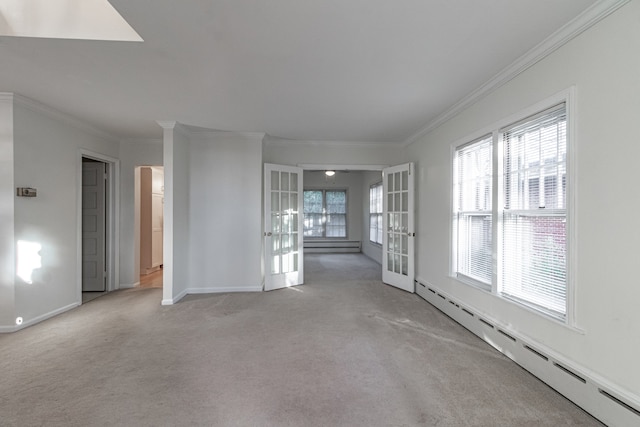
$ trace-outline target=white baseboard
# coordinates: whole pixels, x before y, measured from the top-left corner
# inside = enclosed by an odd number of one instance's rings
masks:
[[[198,294],[221,293],[246,292],[262,292],[262,286],[245,286],[241,287],[226,287],[202,288],[187,288],[187,294]]]
[[[8,333],[17,331],[33,325],[50,318],[58,315],[75,308],[82,304],[76,302],[52,311],[41,315],[34,318],[25,320],[22,324],[13,326],[0,326],[0,333]]]
[[[511,329],[505,324],[465,303],[459,301],[424,280],[416,279],[416,292],[424,299],[531,373],[592,415],[610,426],[625,426],[640,425],[640,397],[619,387],[590,370],[563,357],[544,345]]]
[[[120,284],[118,289],[129,289],[134,288],[140,286],[140,282],[139,281],[132,284]]]
[[[179,294],[174,297],[170,299],[163,299],[161,303],[162,306],[172,305],[176,303],[185,296],[187,295],[187,289],[183,290]]]
[[[163,299],[160,305],[172,305],[176,303],[189,294],[210,294],[221,293],[244,292],[260,292],[263,290],[262,286],[245,286],[241,287],[224,287],[202,288],[189,288],[181,292],[175,297],[172,299]]]

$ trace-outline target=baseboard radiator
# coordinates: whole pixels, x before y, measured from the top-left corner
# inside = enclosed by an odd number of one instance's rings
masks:
[[[361,241],[337,240],[305,240],[303,245],[305,253],[357,253],[361,252]]]
[[[418,295],[512,360],[592,415],[609,426],[640,426],[640,398],[617,388],[602,377],[567,360],[543,345],[513,331],[490,316],[456,300],[439,289],[418,278],[415,282]]]

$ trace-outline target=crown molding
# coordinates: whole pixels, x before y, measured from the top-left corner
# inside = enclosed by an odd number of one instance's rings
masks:
[[[298,140],[277,138],[267,135],[264,142],[267,146],[276,147],[290,147],[294,146],[298,147],[302,146],[313,147],[339,147],[343,148],[347,147],[360,148],[399,148],[402,146],[402,142],[377,142],[355,141],[333,141],[311,140]]]
[[[92,126],[81,120],[71,115],[62,112],[52,107],[24,96],[14,93],[12,95],[15,104],[30,110],[34,112],[43,114],[55,120],[58,120],[94,136],[118,143],[121,139],[116,136]]]
[[[182,136],[190,137],[191,135],[188,127],[175,120],[158,120],[155,122],[163,128],[163,132],[168,130],[172,130],[177,133],[184,135]]]
[[[632,0],[600,0],[544,40],[479,87],[460,100],[403,142],[401,146],[408,146],[457,115],[511,80],[573,39]]]
[[[14,94],[9,92],[0,92],[0,101],[6,101],[13,102],[14,98]]]
[[[244,132],[228,131],[204,128],[188,126],[184,126],[190,136],[194,138],[201,137],[212,137],[212,136],[237,138],[245,140],[255,140],[262,141],[266,134],[263,132]]]
[[[161,138],[124,138],[120,141],[125,144],[143,144],[158,145],[163,143],[163,139]]]
[[[174,129],[178,123],[177,121],[161,120],[157,120],[156,123],[164,129]]]
[[[158,120],[157,122],[164,130],[174,130],[190,138],[214,137],[215,136],[219,137],[234,138],[245,140],[256,140],[261,142],[264,138],[266,134],[263,132],[244,132],[226,131],[222,130],[198,127],[196,126],[186,125],[176,121],[168,121]]]

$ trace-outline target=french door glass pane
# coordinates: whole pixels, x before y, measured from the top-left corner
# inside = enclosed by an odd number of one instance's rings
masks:
[[[281,232],[281,225],[280,214],[278,213],[273,213],[272,216],[271,220],[271,224],[272,234],[276,234]]]
[[[388,175],[387,200],[388,221],[387,240],[387,250],[388,270],[398,274],[408,275],[408,239],[407,235],[408,231],[408,171],[403,171]]]
[[[271,221],[272,243],[271,274],[279,274],[297,271],[298,229],[298,204],[297,185],[298,174],[285,172],[271,171]]]

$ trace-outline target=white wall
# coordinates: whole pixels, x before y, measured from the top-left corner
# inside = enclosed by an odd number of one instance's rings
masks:
[[[165,195],[164,218],[163,253],[164,260],[163,283],[163,299],[162,304],[172,304],[176,302],[186,294],[190,283],[189,262],[190,249],[189,244],[189,232],[190,228],[189,217],[190,187],[189,179],[190,173],[190,143],[187,130],[176,122],[163,122],[163,150]]]
[[[264,142],[263,153],[263,162],[295,166],[299,164],[323,164],[346,165],[384,165],[391,166],[404,162],[404,150],[400,144],[354,143],[345,142],[343,143],[283,140],[267,137]]]
[[[377,183],[382,182],[382,175],[380,171],[368,171],[363,172],[361,194],[362,192],[362,252],[369,257],[380,264],[382,263],[382,246],[371,242],[369,238],[370,205],[369,196],[370,186]]]
[[[304,171],[303,180],[303,185],[305,190],[323,189],[330,189],[347,190],[347,240],[360,241],[362,240],[362,172],[358,171],[336,171],[336,175],[327,179],[326,174],[322,171]]]
[[[135,166],[159,166],[163,164],[162,140],[153,140],[135,141],[127,140],[120,142],[120,159],[121,163],[120,172],[120,288],[134,287],[139,281],[139,249],[135,244],[138,233],[136,225],[135,198]]]
[[[0,93],[0,331],[11,331],[15,324],[15,265],[16,260],[15,255],[16,242],[14,236],[14,205],[15,197],[14,174],[14,121],[13,116],[14,103],[12,94]]]
[[[633,1],[628,4],[551,55],[410,146],[409,157],[416,162],[419,170],[418,181],[417,249],[416,270],[419,278],[482,312],[489,313],[496,319],[569,359],[585,371],[603,377],[618,389],[637,396],[640,389],[640,328],[640,288],[637,284],[638,245],[640,229],[632,219],[640,209],[640,199],[637,195],[637,160],[640,156],[637,122],[640,112],[640,1]],[[574,189],[577,225],[575,238],[577,243],[576,286],[577,330],[563,326],[506,301],[456,281],[449,276],[451,191],[451,144],[573,85],[576,89],[576,131],[572,141],[577,151],[577,185]]]
[[[81,270],[78,249],[78,212],[80,188],[80,149],[86,150],[112,158],[118,157],[118,143],[78,127],[74,123],[62,119],[58,113],[27,101],[16,100],[14,112],[14,168],[15,186],[37,188],[37,198],[15,197],[15,240],[25,240],[42,244],[41,255],[42,268],[35,270],[32,284],[28,284],[16,278],[15,292],[16,316],[22,316],[26,325],[79,304],[79,290],[77,273]]]
[[[265,134],[200,131],[191,134],[190,151],[190,172],[189,183],[191,195],[189,213],[190,231],[189,238],[191,279],[189,284],[190,292],[254,291],[262,288],[261,262],[262,258],[262,139]]]

